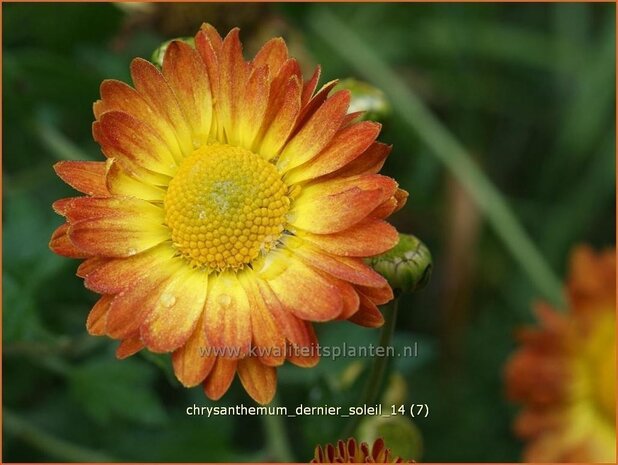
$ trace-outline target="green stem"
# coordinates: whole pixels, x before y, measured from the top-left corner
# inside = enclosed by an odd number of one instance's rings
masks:
[[[3,421],[4,429],[7,434],[19,438],[24,441],[46,453],[51,457],[65,461],[76,462],[112,462],[117,460],[109,456],[71,443],[65,440],[57,438],[50,434],[31,424],[25,419],[18,415],[4,408],[3,415]]]
[[[372,405],[377,403],[384,381],[388,365],[390,358],[386,355],[382,357],[375,357],[369,373],[367,383],[360,401],[358,405]],[[397,316],[398,306],[398,297],[395,297],[391,302],[381,307],[385,320],[384,324],[381,331],[379,342],[379,346],[385,348],[383,353],[387,354],[393,338]],[[363,417],[356,415],[350,418],[343,431],[342,438],[347,438],[353,435]]]
[[[269,452],[272,458],[281,462],[294,462],[294,456],[289,443],[287,433],[281,417],[277,415],[267,415],[262,416]],[[279,405],[277,397],[276,395],[270,405],[275,407]]]
[[[414,133],[430,148],[432,153],[445,165],[469,193],[483,212],[497,234],[540,292],[556,306],[563,308],[565,302],[561,282],[554,273],[529,237],[501,194],[471,158],[464,147],[435,116],[414,92],[372,48],[361,40],[348,26],[330,11],[320,8],[312,16],[309,23],[313,30],[338,52],[341,58],[383,90],[390,98],[394,109]]]

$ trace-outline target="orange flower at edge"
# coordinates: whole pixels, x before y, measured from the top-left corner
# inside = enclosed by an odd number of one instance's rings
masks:
[[[276,368],[287,359],[300,367],[316,365],[319,356],[286,349],[315,347],[317,340],[311,323],[342,319],[372,328],[384,322],[378,307],[394,297],[386,281],[363,262],[364,258],[384,252],[397,243],[397,231],[384,220],[403,205],[407,196],[391,178],[377,174],[391,147],[376,141],[381,126],[373,122],[355,122],[357,114],[347,114],[350,96],[346,90],[329,95],[336,82],[327,83],[316,93],[319,67],[308,82],[303,80],[297,61],[289,57],[284,40],[276,38],[266,43],[251,62],[244,59],[238,29],[233,30],[223,39],[211,25],[204,25],[195,37],[195,49],[179,40],[169,43],[161,70],[139,57],[130,64],[134,87],[109,79],[101,84],[101,99],[94,103],[93,134],[107,160],[102,162],[68,161],[54,165],[58,176],[85,196],[57,200],[52,207],[67,221],[54,232],[49,247],[62,256],[85,259],[76,272],[88,288],[102,295],[87,318],[87,330],[94,335],[105,335],[121,341],[116,355],[123,359],[144,348],[159,353],[171,352],[175,375],[187,387],[203,384],[206,395],[216,400],[226,392],[237,372],[246,391],[260,403],[269,403],[276,389]],[[249,356],[251,346],[260,349],[258,356]],[[205,356],[204,348],[223,350]]]
[[[616,450],[615,404],[616,352],[615,320],[616,294],[616,263],[615,250],[597,253],[586,247],[579,247],[572,255],[568,285],[569,311],[564,315],[543,304],[536,308],[541,328],[528,328],[518,333],[521,347],[509,361],[506,371],[507,388],[509,397],[525,406],[515,422],[515,432],[526,441],[524,460],[532,462],[615,462]]]
[[[323,447],[318,445],[315,449],[315,453],[311,463],[413,463],[414,461],[406,461],[399,457],[392,457],[390,449],[386,448],[383,439],[380,438],[375,441],[371,447],[365,442],[358,444],[354,438],[349,438],[347,441],[339,440],[336,445],[328,444]]]

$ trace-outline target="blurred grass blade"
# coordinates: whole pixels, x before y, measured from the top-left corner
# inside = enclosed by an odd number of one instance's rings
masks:
[[[451,134],[407,85],[389,66],[342,21],[329,11],[319,8],[311,15],[309,23],[314,32],[321,37],[345,60],[367,79],[379,87],[390,97],[395,111],[401,116],[403,120],[431,150],[434,155],[446,166],[468,191],[484,213],[492,226],[507,248],[543,296],[559,307],[565,306],[561,283],[531,240],[509,207],[503,196],[473,161],[461,143]]]
[[[55,437],[33,425],[20,416],[4,408],[3,415],[3,424],[6,434],[20,439],[58,459],[74,462],[113,462],[117,460],[105,454],[90,450]]]
[[[42,144],[48,148],[50,153],[58,160],[88,160],[92,158],[72,142],[52,125],[44,121],[43,122],[41,117],[38,122],[35,123],[35,130],[41,140]]]
[[[281,417],[277,415],[267,415],[262,417],[265,433],[269,451],[272,457],[281,462],[294,462],[294,455],[289,443],[288,432],[284,423]],[[279,398],[276,395],[269,406],[275,407],[280,406]]]
[[[561,184],[564,177],[577,175],[592,151],[597,150],[596,146],[606,131],[611,131],[614,126],[615,100],[615,65],[616,61],[615,30],[613,18],[604,25],[604,31],[590,49],[589,54],[578,70],[576,77],[565,93],[565,104],[562,113],[562,120],[559,125],[560,129],[552,152],[553,156],[542,172],[541,179],[552,179],[552,182],[546,184],[547,190],[554,190]]]
[[[549,34],[531,29],[511,25],[506,22],[494,23],[479,19],[463,21],[459,18],[440,17],[429,20],[419,20],[410,31],[411,42],[410,47],[416,55],[429,55],[444,60],[455,60],[461,56],[491,60],[492,62],[529,68],[545,72],[555,72],[571,76],[576,72],[586,52],[586,48],[568,38],[557,39]],[[561,59],[553,60],[547,58],[559,55]]]
[[[595,218],[607,215],[615,216],[615,205],[612,200],[616,185],[615,168],[615,152],[616,142],[614,134],[608,134],[600,149],[593,153],[589,162],[581,169],[577,183],[571,185],[559,204],[552,213],[552,218],[548,221],[544,228],[542,244],[547,256],[557,260],[567,254],[572,238],[586,237],[586,229],[595,224]],[[570,231],[568,235],[563,234],[563,231]]]

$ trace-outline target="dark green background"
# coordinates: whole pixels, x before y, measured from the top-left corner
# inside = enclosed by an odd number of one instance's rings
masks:
[[[85,316],[96,299],[74,275],[77,262],[52,255],[47,246],[51,232],[62,222],[49,207],[55,199],[73,194],[54,174],[50,165],[62,159],[102,159],[91,137],[92,106],[103,78],[128,79],[128,63],[133,56],[147,57],[165,38],[192,35],[203,20],[212,22],[223,31],[240,24],[247,50],[274,34],[283,34],[306,64],[322,63],[325,79],[355,76],[370,81],[384,70],[366,69],[360,77],[316,25],[316,11],[338,18],[397,73],[465,147],[489,179],[493,181],[558,278],[564,277],[568,250],[581,241],[600,247],[613,244],[615,233],[615,93],[615,13],[613,4],[416,4],[161,5],[151,13],[130,14],[110,4],[3,4],[3,353],[4,461],[120,460],[125,461],[274,461],[260,418],[192,418],[184,414],[185,406],[211,404],[199,389],[185,390],[173,379],[167,358],[143,354],[121,362],[114,359],[115,342],[86,335]],[[428,289],[402,300],[396,338],[397,345],[418,341],[421,357],[398,361],[393,368],[406,378],[407,401],[430,404],[430,417],[416,421],[424,440],[423,461],[519,461],[523,445],[512,435],[511,425],[517,409],[504,399],[503,366],[514,346],[514,328],[532,320],[531,304],[542,292],[511,256],[500,239],[417,132],[396,113],[386,120],[381,140],[395,144],[385,170],[411,193],[408,205],[392,219],[399,229],[422,237],[434,253],[435,271]],[[279,371],[279,402],[285,405],[353,404],[358,397],[363,375],[350,388],[340,388],[341,374],[353,360],[324,361],[313,371],[287,366]],[[338,440],[343,422],[321,417],[284,420],[297,462],[310,459],[315,444]],[[379,332],[338,323],[318,327],[322,342],[364,343],[377,340]],[[237,381],[219,405],[252,403]]]

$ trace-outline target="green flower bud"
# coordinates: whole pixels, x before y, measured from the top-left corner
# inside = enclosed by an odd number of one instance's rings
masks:
[[[361,111],[365,112],[360,120],[368,120],[380,122],[384,122],[392,114],[391,105],[382,90],[365,82],[359,81],[352,78],[348,78],[340,81],[334,90],[348,89],[351,93],[351,100],[349,110],[350,113]]]
[[[164,57],[167,49],[170,43],[175,40],[178,40],[186,43],[192,47],[195,47],[194,38],[192,37],[179,37],[163,42],[158,48],[153,51],[151,58],[151,62],[160,68],[162,67]]]
[[[379,273],[387,279],[393,290],[404,292],[410,292],[422,289],[428,282],[430,278],[432,267],[432,258],[428,247],[413,235],[399,234],[399,242],[393,249],[379,256],[373,257],[368,260],[369,264]]]
[[[421,433],[413,421],[404,416],[386,417],[381,417],[373,416],[364,420],[359,427],[358,434],[358,440],[371,444],[378,438],[382,438],[389,448],[393,456],[398,456],[408,460],[419,460],[421,456],[423,447],[423,442]],[[384,405],[383,408],[390,409],[390,406]]]

